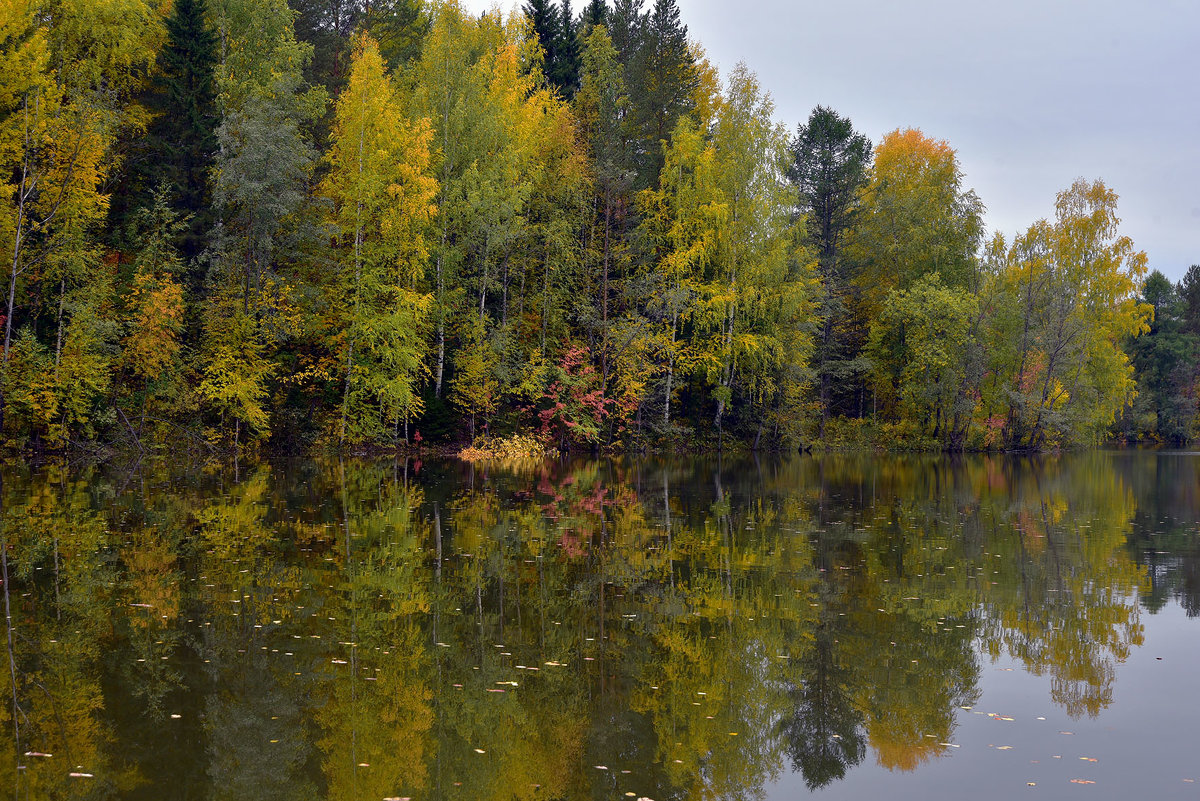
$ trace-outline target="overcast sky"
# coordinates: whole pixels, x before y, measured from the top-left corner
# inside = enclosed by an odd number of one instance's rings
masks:
[[[968,183],[988,206],[988,227],[1009,236],[1053,212],[1055,194],[1078,178],[1101,178],[1118,193],[1122,231],[1150,256],[1150,265],[1176,280],[1200,257],[1200,8],[1198,0],[1012,0],[984,3],[971,0],[743,0],[678,0],[684,21],[722,73],[744,60],[774,97],[779,119],[793,129],[818,104],[831,106],[875,142],[897,127],[915,127],[956,147]],[[492,0],[464,0],[476,13],[496,5]],[[505,0],[500,8],[519,8],[521,3]],[[571,3],[577,13],[584,0]]]

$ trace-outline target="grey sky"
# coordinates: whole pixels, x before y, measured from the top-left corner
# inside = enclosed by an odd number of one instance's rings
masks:
[[[1007,0],[987,4],[970,0],[812,0],[800,4],[781,0],[678,0],[685,24],[723,73],[744,60],[774,97],[778,118],[792,129],[819,103],[836,109],[876,143],[886,131],[911,126],[948,141],[957,151],[968,182],[988,206],[988,227],[1009,237],[1036,219],[1053,215],[1054,195],[1078,178],[1101,178],[1120,195],[1121,228],[1150,258],[1150,264],[1177,281],[1191,263],[1200,263],[1200,39],[1200,4],[1194,0]],[[495,5],[489,0],[466,0],[467,7],[477,12]],[[502,2],[502,9],[520,8],[517,2]]]

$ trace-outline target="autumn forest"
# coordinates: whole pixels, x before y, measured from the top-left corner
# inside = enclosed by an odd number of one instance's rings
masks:
[[[778,121],[767,89],[744,63],[721,75],[688,32],[675,0],[592,0],[584,7],[529,0],[520,13],[473,16],[453,0],[10,0],[0,5],[0,245],[4,286],[0,438],[8,450],[364,450],[517,436],[562,450],[798,446],[945,449],[1048,449],[1108,441],[1184,443],[1197,437],[1200,376],[1200,265],[1173,284],[1120,232],[1116,189],[1089,177],[1061,189],[1052,215],[1010,238],[984,230],[984,201],[971,190],[952,145],[916,128],[897,128],[874,143],[834,109],[818,104],[806,121]]]

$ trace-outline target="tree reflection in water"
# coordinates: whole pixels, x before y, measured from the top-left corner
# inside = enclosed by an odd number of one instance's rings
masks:
[[[595,797],[627,792],[657,798],[748,798],[790,767],[813,791],[838,780],[869,757],[888,769],[910,771],[945,752],[963,709],[978,700],[981,664],[1006,655],[1048,679],[1052,698],[1072,716],[1097,715],[1114,699],[1114,669],[1143,639],[1139,596],[1152,611],[1176,596],[1193,614],[1197,604],[1194,506],[1165,488],[1195,482],[1196,462],[1096,453],[1063,457],[889,458],[832,456],[785,461],[625,460],[480,466],[412,461],[277,463],[233,471],[141,465],[132,471],[5,468],[2,519],[12,575],[19,743],[1,769],[20,797],[165,799]],[[1129,460],[1153,462],[1154,478]],[[13,706],[0,714],[11,733]]]

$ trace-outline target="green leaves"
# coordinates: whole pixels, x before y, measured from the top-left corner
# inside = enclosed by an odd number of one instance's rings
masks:
[[[429,176],[431,128],[425,120],[409,121],[402,116],[399,102],[376,43],[364,34],[356,42],[348,85],[338,101],[324,192],[333,202],[333,224],[339,236],[337,251],[341,276],[340,286],[345,330],[345,374],[339,442],[381,438],[390,423],[408,419],[422,409],[415,382],[424,373],[425,331],[432,298],[416,289],[421,283],[428,254],[426,236],[435,210],[436,180]]]
[[[873,327],[867,353],[874,365],[877,392],[887,399],[895,388],[901,417],[920,423],[933,438],[960,436],[974,409],[974,403],[967,394],[972,386],[970,373],[979,303],[977,297],[945,286],[937,273],[919,278],[908,290],[894,290],[886,297],[881,314]]]

